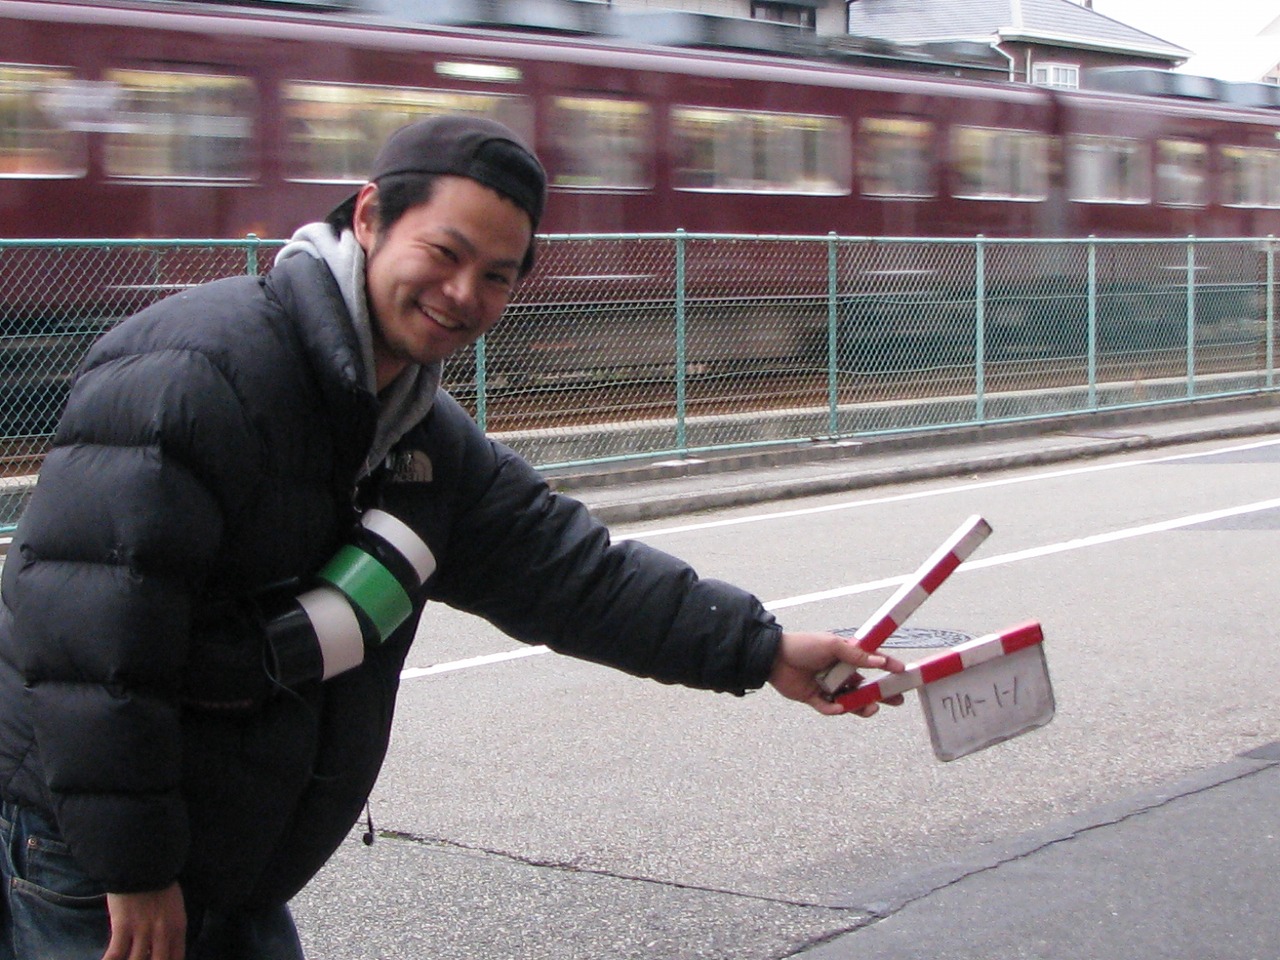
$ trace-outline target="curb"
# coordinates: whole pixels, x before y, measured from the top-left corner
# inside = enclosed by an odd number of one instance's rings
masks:
[[[1030,831],[995,846],[979,846],[945,864],[910,873],[897,880],[869,889],[840,908],[856,912],[863,918],[856,924],[805,946],[793,955],[817,960],[842,960],[861,955],[856,937],[902,911],[969,880],[1049,851],[1059,845],[1082,841],[1095,832],[1120,829],[1180,801],[1231,786],[1247,778],[1273,770],[1280,765],[1280,742],[1274,742],[1242,753],[1206,769],[1187,774],[1165,784]],[[1018,956],[1031,955],[1016,951]]]
[[[733,452],[668,454],[663,461],[637,454],[634,459],[617,461],[594,467],[542,469],[542,473],[557,490],[567,491],[629,485],[683,477],[807,462],[824,462],[832,460],[1018,440],[1079,431],[1105,429],[1269,410],[1277,410],[1276,428],[1280,430],[1280,393],[1255,393],[1238,396],[1213,398],[1107,410],[1075,412],[1033,419],[941,428],[926,428],[890,434],[857,435],[839,439],[801,439],[767,448]]]
[[[1118,825],[1182,798],[1217,788],[1239,779],[1280,765],[1280,740],[1239,754],[1212,767],[1185,775],[1164,785],[1095,808],[1087,812],[1066,818],[998,844],[982,846],[943,865],[922,870],[866,891],[838,907],[867,914],[869,919],[862,927],[892,915],[911,903],[976,874],[998,868],[1005,863],[1027,857],[1055,844],[1068,842],[1083,834]]]
[[[958,453],[957,458],[879,468],[860,467],[846,451],[845,458],[850,459],[849,472],[836,475],[786,480],[775,483],[755,481],[749,484],[728,485],[710,492],[661,494],[628,501],[592,504],[588,492],[574,494],[585,502],[593,515],[606,524],[644,521],[715,509],[750,505],[972,473],[992,472],[1031,466],[1041,466],[1073,460],[1097,458],[1111,454],[1228,438],[1280,433],[1280,419],[1234,426],[1196,429],[1159,436],[1141,435],[1049,447],[1037,450],[976,456]],[[673,479],[694,474],[688,471],[648,479]],[[832,459],[831,457],[793,459],[781,462],[792,463]],[[575,486],[554,484],[557,488],[571,493]],[[626,481],[616,480],[606,486],[615,487]],[[751,466],[778,465],[756,463]]]

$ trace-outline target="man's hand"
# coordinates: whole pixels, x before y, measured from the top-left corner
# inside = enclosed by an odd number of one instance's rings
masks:
[[[108,892],[107,901],[111,930],[111,938],[102,960],[184,960],[186,944],[186,916],[183,898],[179,885],[175,882],[164,890],[122,894]]]
[[[896,672],[904,670],[904,664],[894,658],[879,654],[866,652],[847,639],[831,633],[797,633],[784,631],[769,682],[783,696],[809,705],[822,714],[835,716],[845,712],[845,708],[829,700],[817,682],[816,675],[841,660],[859,668],[870,668]],[[856,712],[861,716],[870,717],[877,711],[878,704],[873,703]],[[900,695],[884,701],[891,705],[900,705],[904,698]]]

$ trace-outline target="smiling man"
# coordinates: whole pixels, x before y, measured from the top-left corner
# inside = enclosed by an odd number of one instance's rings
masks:
[[[349,227],[366,257],[366,286],[370,311],[377,320],[373,333],[378,387],[383,388],[408,365],[438,362],[475,341],[497,323],[521,277],[533,266],[533,234],[543,206],[542,172],[534,157],[515,143],[510,132],[495,138],[490,124],[452,117],[403,129],[389,141],[378,161],[372,179],[354,198],[349,222],[342,206],[329,223],[340,235]],[[433,153],[421,136],[437,137],[451,127],[456,139],[437,162],[422,162]],[[405,207],[406,198],[418,201]]]
[[[0,618],[0,958],[297,960],[303,952],[286,904],[323,865],[360,817],[388,746],[399,676],[425,605],[433,599],[482,616],[516,638],[658,680],[738,694],[765,684],[828,715],[842,711],[820,695],[815,674],[839,660],[858,666],[903,668],[830,634],[784,633],[756,598],[633,540],[616,545],[580,504],[556,494],[515,453],[488,439],[439,384],[442,360],[491,330],[533,262],[546,178],[537,158],[510,130],[489,121],[446,116],[418,122],[394,134],[376,158],[371,180],[325,220],[299,229],[267,276],[220,280],[165,300],[120,325],[96,344],[82,369],[4,568]]]

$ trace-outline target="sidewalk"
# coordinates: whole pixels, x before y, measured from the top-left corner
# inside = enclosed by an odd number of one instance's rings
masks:
[[[796,955],[808,960],[973,960],[977,959],[1276,960],[1280,953],[1280,741],[1152,792],[1130,797],[1001,845],[984,847],[860,897],[862,923]],[[1153,450],[1185,443],[1280,434],[1280,406],[1273,397],[1259,397],[1082,417],[1035,425],[938,433],[846,445],[816,444],[783,450],[552,476],[552,484],[587,503],[597,517],[614,524],[939,477],[982,474],[1012,467],[1048,465],[1126,451]]]
[[[1080,415],[1052,420],[838,442],[817,442],[755,452],[690,456],[686,460],[605,465],[581,470],[546,471],[545,475],[555,488],[586,503],[594,515],[609,524],[636,522],[712,509],[739,506],[950,476],[984,474],[1014,467],[1038,466],[1200,441],[1280,434],[1280,395],[1256,396]]]
[[[1280,953],[1280,744],[1275,742],[1155,792],[1130,798],[996,848],[980,848],[967,860],[957,860],[872,893],[861,907],[873,917],[856,929],[797,955],[807,960],[987,960],[1066,960],[1070,958],[1142,960],[1274,960]]]

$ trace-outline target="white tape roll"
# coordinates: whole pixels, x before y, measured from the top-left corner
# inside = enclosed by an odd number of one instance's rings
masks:
[[[425,542],[405,523],[390,513],[376,509],[371,509],[362,515],[361,522],[366,528],[386,541],[400,553],[412,566],[418,575],[419,583],[425,582],[437,567],[433,553]]]
[[[347,598],[334,587],[325,585],[303,593],[297,599],[312,624],[322,656],[324,681],[363,663],[365,649],[361,629],[355,613]]]

